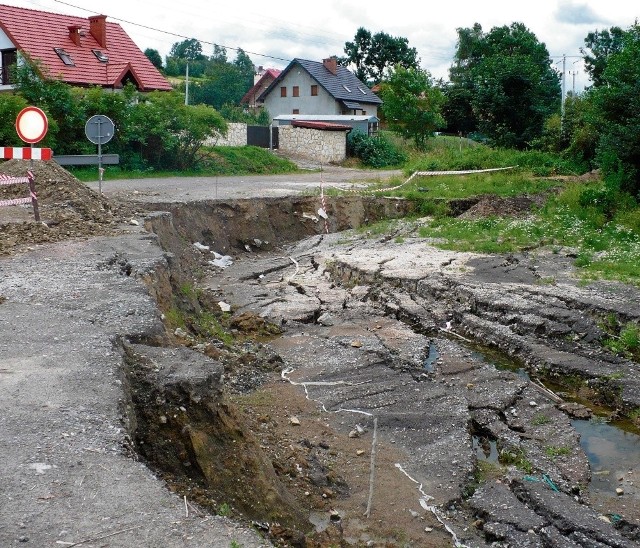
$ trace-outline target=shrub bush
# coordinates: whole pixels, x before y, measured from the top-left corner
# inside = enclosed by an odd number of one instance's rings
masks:
[[[347,137],[347,152],[348,156],[359,158],[365,166],[377,168],[392,166],[397,166],[405,162],[407,158],[404,152],[400,151],[396,146],[383,135],[373,136],[369,136],[359,131],[351,131]]]

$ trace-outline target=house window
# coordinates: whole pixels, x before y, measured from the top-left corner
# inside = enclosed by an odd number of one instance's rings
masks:
[[[362,87],[358,87],[359,91],[364,95],[368,94],[367,93]]]
[[[12,67],[17,64],[17,50],[13,49],[11,50],[4,50],[1,52],[0,65],[1,69],[0,80],[0,85],[8,85],[13,83],[11,71]]]
[[[351,89],[344,84],[341,86],[349,93],[351,93]]]
[[[283,87],[280,88],[281,97],[287,97],[287,88],[283,86]]]
[[[108,63],[109,59],[108,55],[101,51],[97,49],[92,49],[92,52],[98,60],[102,63]]]
[[[299,86],[293,86],[292,95],[294,97],[299,97]]]
[[[75,66],[74,62],[69,53],[67,52],[62,48],[54,48],[54,50],[59,57],[65,65],[70,66]]]
[[[318,94],[318,85],[311,85],[311,96],[317,96]]]
[[[299,109],[293,109],[292,114],[299,114]]]

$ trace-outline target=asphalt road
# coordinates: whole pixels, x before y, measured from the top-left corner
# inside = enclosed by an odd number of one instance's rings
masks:
[[[402,172],[398,170],[381,171],[352,169],[330,166],[317,171],[272,175],[210,177],[174,177],[110,180],[102,182],[102,193],[108,197],[118,197],[147,202],[164,202],[169,201],[184,202],[208,199],[235,199],[255,197],[269,197],[296,194],[319,194],[322,188],[361,189],[372,183],[384,182],[395,176],[401,176]],[[87,183],[89,187],[97,191],[99,187],[98,181]]]

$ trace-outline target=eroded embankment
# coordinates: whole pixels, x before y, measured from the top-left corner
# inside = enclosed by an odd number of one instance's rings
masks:
[[[166,269],[144,280],[169,326],[165,341],[138,340],[134,342],[121,341],[127,401],[125,408],[129,433],[136,450],[178,493],[216,513],[229,514],[259,522],[272,537],[297,545],[305,545],[304,534],[312,528],[308,515],[283,484],[254,434],[245,425],[236,408],[225,396],[222,389],[224,370],[241,368],[246,371],[244,384],[257,385],[262,375],[281,366],[281,360],[247,344],[238,353],[215,338],[212,326],[220,327],[214,313],[220,310],[211,296],[198,290],[197,281],[211,266],[191,243],[198,242],[228,255],[247,254],[252,250],[273,249],[287,242],[313,234],[356,227],[366,222],[406,215],[412,206],[404,201],[352,197],[326,200],[327,223],[318,210],[318,198],[295,197],[275,200],[236,200],[227,202],[153,205],[161,211],[146,218],[146,229],[156,234],[167,258]],[[235,331],[250,331],[253,336],[269,335],[273,329],[259,318],[251,315],[233,319]]]
[[[472,257],[437,251],[420,241],[364,240],[356,236],[318,237],[281,253],[251,255],[255,251],[325,231],[324,220],[315,213],[318,198],[174,205],[171,214],[153,214],[146,223],[170,253],[172,295],[158,299],[183,311],[215,308],[215,298],[229,296],[235,312],[259,314],[289,332],[275,344],[281,359],[271,363],[271,371],[290,365],[296,371],[292,379],[329,413],[341,413],[353,408],[364,415],[365,432],[371,432],[371,416],[380,417],[381,436],[406,452],[403,468],[419,479],[425,509],[430,498],[449,509],[446,519],[472,547],[500,541],[540,546],[587,545],[594,538],[603,546],[632,546],[637,534],[637,517],[617,521],[627,528],[623,537],[589,508],[583,491],[590,472],[566,417],[552,399],[523,380],[478,364],[448,338],[465,337],[493,346],[527,364],[533,373],[576,381],[589,394],[626,412],[638,407],[637,365],[604,352],[599,317],[614,314],[622,321],[638,320],[637,300],[622,287],[607,283],[587,291],[561,273],[556,256]],[[251,518],[290,524],[289,534],[309,527],[288,496],[286,476],[296,477],[295,465],[288,474],[272,473],[272,463],[241,423],[208,377],[206,398],[190,387],[194,379],[180,379],[157,358],[130,348],[127,362],[138,426],[136,440],[141,453],[168,475],[182,478],[174,485],[218,502],[209,506],[218,509],[223,498]],[[328,205],[330,231],[356,226],[385,212],[398,215],[402,203],[367,203],[356,198]],[[211,277],[208,301],[184,289],[203,272],[211,271],[206,256],[193,250],[193,241],[223,252],[242,255],[245,265]],[[512,465],[507,475],[495,471],[497,482],[488,481],[474,460],[473,433],[497,440]],[[254,477],[266,478],[259,494],[265,505],[252,504],[229,483]],[[430,338],[452,357],[443,358],[432,373],[423,369]],[[223,458],[241,438],[250,462],[237,458],[224,460],[224,472],[209,461]],[[207,345],[200,348],[226,367],[237,358]],[[266,371],[264,356],[254,355],[246,365],[258,373]],[[408,533],[417,545],[436,546],[412,530]],[[343,534],[357,527],[355,519],[342,518]],[[328,444],[306,440],[304,447],[318,451]],[[538,478],[553,476],[551,491]],[[187,322],[188,331],[197,334],[202,326]],[[181,337],[182,342],[197,347],[197,338]],[[545,284],[552,270],[556,284]]]
[[[282,198],[242,199],[236,200],[146,204],[150,210],[170,213],[149,220],[148,227],[158,235],[164,248],[175,252],[183,247],[185,243],[202,242],[219,252],[255,250],[270,250],[287,243],[297,241],[315,234],[334,233],[385,219],[403,217],[413,212],[414,204],[409,201],[397,199],[354,196],[326,197],[324,203],[318,196],[294,196]]]

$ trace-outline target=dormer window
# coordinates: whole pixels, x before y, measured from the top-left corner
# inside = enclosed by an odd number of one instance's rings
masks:
[[[73,60],[68,52],[62,48],[54,48],[54,50],[63,63],[68,66],[75,66],[75,64]]]
[[[98,60],[99,62],[104,63],[108,63],[109,59],[108,55],[103,52],[100,50],[96,49],[92,49],[92,51],[95,56]]]
[[[358,87],[359,91],[364,95],[368,94],[367,93],[362,87]]]
[[[349,93],[351,93],[351,89],[347,87],[347,86],[343,84],[343,88]]]

